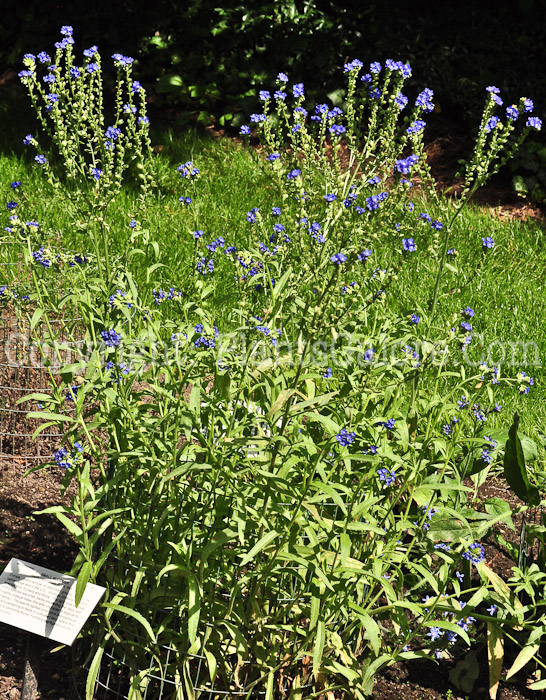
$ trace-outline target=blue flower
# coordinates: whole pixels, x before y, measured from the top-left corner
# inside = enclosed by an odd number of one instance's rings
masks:
[[[395,470],[390,471],[385,468],[380,468],[377,473],[380,480],[384,485],[384,486],[388,487],[392,485],[396,482],[396,477]]]
[[[261,90],[259,93],[259,97],[260,101],[265,101],[270,99],[271,97],[270,92],[265,90]]]
[[[267,158],[268,161],[273,162],[281,157],[279,153],[271,153]]]
[[[95,180],[99,180],[101,176],[102,172],[102,170],[98,168],[92,168],[91,173]]]
[[[335,436],[335,439],[339,442],[341,446],[347,446],[350,444],[354,443],[355,438],[357,433],[353,432],[349,433],[346,428],[343,428],[338,435]]]
[[[279,100],[283,100],[286,99],[287,95],[287,93],[283,91],[279,90],[278,90],[274,92],[274,95],[275,99]]]
[[[15,181],[11,183],[10,186],[11,189],[16,189],[22,185],[21,181]]]
[[[403,250],[408,252],[412,252],[416,251],[417,248],[415,242],[413,238],[405,238],[407,239],[403,239],[402,244]]]
[[[117,53],[115,53],[112,57],[117,65],[124,67],[127,67],[131,65],[134,61],[134,59],[130,57]]]
[[[298,98],[303,97],[304,97],[304,87],[303,83],[298,83],[294,85],[292,89],[294,97]]]
[[[484,560],[485,556],[484,548],[479,542],[475,542],[470,545],[469,549],[462,554],[463,558],[474,563],[478,563]]]
[[[526,127],[533,128],[536,130],[540,130],[542,126],[542,120],[538,117],[529,117],[526,123]]]
[[[438,639],[442,636],[442,632],[440,628],[436,626],[432,626],[427,634],[430,638],[432,642]]]
[[[414,313],[413,313],[410,319],[410,320],[412,323],[417,325],[420,321],[420,317],[418,314]]]
[[[488,120],[483,128],[483,129],[486,133],[490,133],[493,130],[501,123],[499,118],[497,116],[493,116],[488,119]]]
[[[327,367],[325,371],[322,376],[327,379],[332,377],[332,371],[331,367]]]
[[[121,341],[121,334],[117,333],[113,328],[109,330],[105,330],[101,331],[101,336],[106,346],[109,347],[114,348],[119,346]]]
[[[460,324],[461,328],[467,332],[471,332],[472,330],[472,328],[471,324],[465,321],[462,321]]]
[[[21,79],[32,77],[34,71],[25,69],[19,72],[18,75]]]
[[[81,73],[80,68],[76,67],[78,66],[73,66],[72,68],[71,66],[70,73],[71,77],[75,79],[81,77]]]
[[[400,159],[395,162],[393,170],[396,172],[403,174],[409,174],[411,168],[419,161],[419,155],[413,154],[404,159]]]
[[[190,177],[189,178],[198,176],[200,174],[200,170],[196,167],[193,166],[193,161],[189,161],[181,165],[176,168],[177,172],[180,172],[182,178]]]
[[[429,88],[425,88],[419,95],[416,100],[415,105],[416,107],[420,107],[424,110],[422,111],[431,112],[434,110],[434,105],[432,102],[433,95],[433,91]]]
[[[342,252],[338,252],[330,257],[330,260],[337,265],[339,265],[342,263],[346,262],[347,258],[346,257]]]
[[[214,273],[214,263],[212,258],[207,260],[207,257],[203,257],[197,262],[196,269],[201,275],[205,276],[209,273]]]
[[[370,64],[370,72],[376,74],[380,72],[382,68],[381,64],[378,62],[374,62]]]
[[[489,236],[485,237],[482,237],[482,247],[490,249],[493,248],[494,244],[494,240]]]
[[[363,62],[357,59],[355,59],[349,63],[344,64],[344,72],[346,73],[359,69],[363,67]]]
[[[434,229],[439,231],[439,230],[443,229],[443,225],[440,221],[436,220],[435,220],[431,222],[431,227]]]
[[[277,81],[284,83],[288,82],[289,78],[286,73],[282,72],[280,72],[277,76]]]
[[[425,121],[419,120],[415,120],[406,130],[408,134],[417,133],[421,131],[426,125]]]
[[[73,27],[68,25],[63,25],[65,26],[62,26],[60,31],[61,35],[69,37],[73,35]]]
[[[468,306],[464,308],[466,309],[461,310],[461,314],[462,314],[470,318],[474,317],[475,315],[475,311],[470,307]]]
[[[519,112],[516,106],[512,105],[506,108],[506,115],[507,119],[511,121],[515,121],[517,120],[519,116]]]
[[[404,109],[405,107],[408,103],[408,98],[403,94],[399,92],[395,97],[394,101],[397,106],[398,106],[400,110]]]
[[[357,260],[360,262],[365,261],[370,257],[372,253],[371,249],[364,249],[366,250],[360,252],[357,256]]]
[[[97,63],[93,62],[91,63],[89,63],[86,67],[86,71],[91,74],[99,70],[99,66]]]
[[[95,44],[91,47],[83,51],[84,56],[91,59],[98,50],[98,48]]]
[[[329,127],[329,131],[332,135],[337,136],[339,136],[346,132],[346,128],[345,127],[341,125],[334,124]]]
[[[245,135],[249,135],[251,132],[251,130],[249,126],[247,125],[243,125],[240,130],[240,134]]]
[[[534,104],[532,100],[527,98],[522,98],[523,100],[523,111],[526,112],[532,112],[534,108]]]
[[[496,614],[498,610],[498,606],[494,604],[492,604],[488,609],[487,607],[487,612],[488,612],[490,616],[492,616]]]
[[[324,200],[328,202],[332,202],[336,200],[337,199],[337,195],[332,193],[329,193],[323,196]]]
[[[300,176],[301,174],[301,170],[297,168],[295,169],[294,169],[287,174],[287,179],[292,180],[290,179],[294,179]]]
[[[493,86],[489,86],[485,88],[487,92],[495,94],[499,94],[500,93],[500,89],[497,87]]]
[[[37,57],[41,64],[52,62],[50,57],[46,52],[42,51],[43,52],[38,53]]]
[[[118,138],[121,134],[121,130],[120,129],[115,127],[109,126],[106,131],[105,133],[105,137],[114,141],[118,139]]]
[[[363,358],[365,362],[371,362],[375,353],[374,349],[373,348],[369,348],[363,353]]]
[[[276,233],[281,233],[285,231],[285,227],[281,224],[280,223],[276,223],[275,225],[274,223],[273,229],[275,232]]]
[[[37,163],[41,165],[44,165],[47,161],[46,157],[43,155],[36,155],[35,158],[34,158]]]
[[[193,237],[197,240],[201,238],[204,234],[204,231],[202,230],[196,230],[192,232]]]
[[[56,82],[56,78],[54,74],[49,73],[42,77],[43,82],[47,83],[48,84],[52,84]]]
[[[254,113],[250,115],[250,121],[253,123],[258,123],[262,122],[266,120],[266,118],[265,114],[261,113]]]
[[[390,430],[394,429],[396,423],[395,419],[391,418],[386,421],[380,422],[379,424],[384,427],[388,430]]]

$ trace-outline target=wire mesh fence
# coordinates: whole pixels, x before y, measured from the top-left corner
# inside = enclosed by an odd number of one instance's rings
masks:
[[[27,419],[27,412],[41,409],[40,401],[29,403],[24,400],[33,393],[48,394],[51,389],[51,381],[59,381],[59,370],[68,360],[73,349],[74,329],[74,315],[67,306],[61,307],[59,301],[65,292],[63,279],[55,273],[48,275],[48,269],[39,269],[39,276],[32,269],[31,253],[25,243],[1,241],[0,246],[0,459],[16,459],[33,464],[49,460],[62,435],[53,427],[41,432],[37,440],[32,437],[41,421]],[[44,310],[44,300],[48,306]]]

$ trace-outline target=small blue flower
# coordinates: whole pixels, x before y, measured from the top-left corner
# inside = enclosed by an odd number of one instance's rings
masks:
[[[322,376],[327,379],[332,377],[332,371],[331,367],[327,367],[325,371]]]
[[[277,81],[281,82],[279,83],[284,83],[288,82],[289,78],[287,74],[283,72],[279,72],[279,73],[277,76]]]
[[[385,468],[380,468],[377,473],[380,480],[386,488],[392,485],[396,482],[396,477],[395,470],[390,471]]]
[[[515,121],[517,120],[519,116],[519,112],[516,106],[512,105],[506,108],[506,115],[507,119],[511,121]]]
[[[44,165],[47,161],[46,157],[43,155],[36,155],[35,158],[34,158],[37,163],[41,165]]]
[[[462,554],[463,558],[474,563],[478,563],[484,560],[485,556],[484,548],[479,542],[475,542],[470,545],[469,549]]]
[[[271,153],[267,158],[268,161],[273,162],[281,157],[279,153]]]
[[[341,446],[347,446],[350,444],[354,443],[355,438],[357,433],[353,432],[348,432],[346,428],[343,428],[338,435],[334,436]]]
[[[98,168],[92,168],[91,173],[94,178],[94,179],[98,181],[100,179],[102,172],[102,170]]]
[[[345,262],[346,262],[347,258],[346,257],[342,252],[338,252],[330,257],[331,262],[336,263],[334,264],[339,265]]]
[[[414,252],[418,249],[413,238],[405,238],[407,239],[403,239],[402,244],[403,250],[409,252]]]
[[[417,325],[420,321],[420,316],[417,314],[413,313],[410,319],[411,323],[415,324]]]
[[[332,193],[329,193],[323,196],[324,200],[328,202],[332,202],[336,200],[337,199],[337,195]]]
[[[290,179],[294,179],[300,176],[301,174],[301,170],[297,168],[295,169],[294,169],[287,174],[287,179],[292,180]]]
[[[304,87],[303,83],[298,83],[294,85],[292,89],[294,97],[297,98],[304,97]]]
[[[360,252],[357,256],[357,260],[360,262],[366,261],[371,255],[372,253],[371,249],[364,249],[366,250]]]
[[[529,117],[526,123],[526,127],[532,128],[536,130],[541,130],[542,124],[542,120],[538,117]]]
[[[487,607],[487,612],[488,612],[490,616],[492,616],[496,614],[498,610],[498,606],[494,604],[492,604],[488,609]]]
[[[490,249],[494,247],[494,240],[489,236],[485,237],[482,237],[482,244],[483,248],[487,248]]]
[[[240,134],[245,135],[250,135],[251,131],[250,127],[247,125],[243,125],[240,130]]]
[[[109,330],[105,330],[101,331],[101,336],[106,346],[109,347],[114,348],[119,346],[121,341],[121,334],[117,333],[113,328]]]
[[[259,92],[259,100],[265,102],[265,101],[270,99],[271,97],[270,91],[262,90]]]

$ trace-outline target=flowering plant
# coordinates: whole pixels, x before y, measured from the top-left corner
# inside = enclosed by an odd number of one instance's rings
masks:
[[[81,309],[79,353],[52,383],[46,409],[30,413],[33,418],[64,425],[67,434],[54,459],[79,486],[72,508],[51,508],[79,541],[81,551],[72,571],[78,575],[77,599],[89,580],[100,580],[109,590],[100,614],[101,631],[88,672],[87,697],[91,699],[103,654],[127,661],[126,691],[130,697],[161,697],[165,684],[173,684],[173,695],[264,692],[267,698],[335,693],[360,700],[370,693],[375,673],[395,660],[453,656],[479,634],[478,622],[487,622],[497,635],[510,626],[529,628],[518,601],[487,566],[482,540],[499,521],[511,526],[509,504],[493,497],[477,512],[470,497],[504,453],[496,432],[502,392],[516,387],[523,396],[533,383],[525,373],[505,378],[501,366],[469,360],[476,313],[469,305],[454,312],[443,305],[452,228],[467,199],[452,206],[436,193],[423,150],[424,116],[434,108],[431,90],[420,91],[404,118],[410,100],[401,90],[412,69],[400,61],[374,62],[361,78],[361,61],[345,64],[348,85],[345,109],[319,104],[309,116],[302,83],[293,84],[290,107],[288,77],[280,72],[276,92],[262,90],[263,111],[250,116],[265,143],[264,165],[278,200],[269,208],[254,207],[241,217],[241,227],[232,240],[194,228],[192,274],[185,290],[139,287],[131,255],[113,277],[106,266],[83,274],[78,264],[65,271],[74,278],[63,301]],[[506,154],[517,107],[501,136],[489,97],[474,157],[467,171],[467,197]],[[412,275],[421,257],[437,274],[420,298],[405,300],[403,313],[393,304],[403,275]],[[98,116],[92,123],[105,170],[122,142],[122,106],[114,125],[105,130]],[[506,474],[534,504],[539,496],[518,456],[517,425],[504,452],[509,463],[515,451],[517,469],[506,468]],[[183,206],[193,201],[201,168],[189,160],[180,166]],[[218,304],[219,271],[235,278],[239,304],[233,309]],[[71,32],[64,28],[63,51],[71,74]],[[483,263],[494,242],[488,236],[476,247]],[[89,173],[92,187],[99,187],[103,174]],[[117,57],[122,76],[131,60]],[[149,264],[145,279],[152,279],[158,265]],[[37,81],[28,67],[30,89]]]

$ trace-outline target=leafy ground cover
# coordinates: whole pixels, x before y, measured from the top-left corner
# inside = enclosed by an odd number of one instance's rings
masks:
[[[310,116],[303,86],[279,75],[276,93],[260,92],[262,108],[241,131],[247,141],[214,140],[190,133],[179,139],[167,131],[149,135],[143,87],[131,76],[132,59],[115,54],[118,82],[108,122],[103,115],[98,49],[86,49],[81,67],[74,63],[70,27],[63,27],[53,67],[49,55],[26,56],[23,77],[49,141],[32,126],[23,140],[31,155],[5,154],[0,163],[8,194],[5,214],[4,321],[12,312],[61,364],[50,368],[50,383],[26,397],[38,433],[55,425],[62,436],[51,460],[73,497],[51,508],[77,541],[79,552],[72,569],[82,588],[89,579],[104,581],[109,595],[93,621],[98,631],[87,661],[86,697],[93,697],[103,658],[111,658],[121,692],[139,697],[161,694],[157,673],[186,695],[266,697],[380,697],[391,672],[433,660],[455,670],[451,681],[468,693],[481,685],[478,656],[487,648],[490,694],[494,698],[503,667],[529,674],[536,691],[541,689],[543,549],[529,551],[517,533],[526,528],[530,545],[544,537],[535,513],[544,487],[541,382],[543,340],[533,329],[543,312],[541,223],[496,220],[464,202],[530,129],[541,127],[527,98],[509,108],[501,129],[496,87],[487,88],[485,113],[454,200],[438,192],[426,161],[422,119],[433,109],[430,89],[409,100],[401,91],[411,68],[399,62],[373,63],[361,79],[358,60],[346,65],[347,100],[343,110],[319,103]],[[54,329],[60,313],[64,332],[78,351],[67,361]]]

